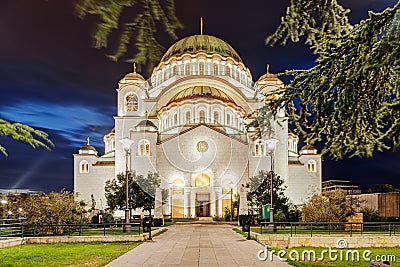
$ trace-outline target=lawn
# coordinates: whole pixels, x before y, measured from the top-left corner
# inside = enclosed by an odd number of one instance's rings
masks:
[[[141,244],[143,242],[122,242],[108,243],[94,242],[92,243],[68,243],[46,244],[29,244],[6,248],[0,249],[0,264],[2,267],[9,266],[15,267],[20,266],[33,266],[38,267],[43,266],[47,267],[54,266],[83,266],[87,267],[98,266],[103,266],[130,250]]]
[[[396,263],[400,262],[400,248],[371,248],[349,249],[342,249],[333,248],[330,250],[326,248],[300,247],[302,248],[292,248],[281,250],[275,249],[274,254],[280,256],[278,257],[287,259],[290,264],[294,266],[305,267],[316,267],[325,266],[338,267],[347,266],[354,267],[369,266],[370,261],[375,261],[388,260],[392,265],[399,266]]]

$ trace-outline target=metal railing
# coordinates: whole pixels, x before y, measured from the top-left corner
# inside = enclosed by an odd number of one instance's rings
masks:
[[[16,237],[23,236],[24,228],[24,219],[0,219],[0,237]]]
[[[290,234],[290,236],[301,234],[306,234],[312,236],[316,234],[329,234],[327,235],[336,234],[347,234],[351,237],[354,233],[359,235],[368,234],[387,234],[390,236],[399,234],[400,230],[400,222],[365,222],[361,223],[355,222],[272,222],[260,222],[260,234],[267,233]]]
[[[141,223],[130,223],[131,228],[131,232],[124,232],[124,227],[125,223],[112,223],[90,224],[27,224],[19,220],[4,220],[0,220],[0,237],[24,237],[28,236],[32,237],[49,236],[106,236],[129,235],[139,235],[146,231],[146,227],[142,228]]]

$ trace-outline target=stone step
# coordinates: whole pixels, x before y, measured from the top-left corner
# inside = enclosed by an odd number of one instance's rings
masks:
[[[210,222],[208,221],[213,221],[213,218],[211,217],[198,217],[197,220],[200,221],[205,222],[203,221],[207,221]]]

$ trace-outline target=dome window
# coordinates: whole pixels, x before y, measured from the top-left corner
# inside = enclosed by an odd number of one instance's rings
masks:
[[[82,160],[80,163],[80,173],[89,173],[89,164],[86,160]]]
[[[191,115],[190,111],[186,111],[185,115],[186,123],[187,124],[189,124],[191,119]]]
[[[214,123],[218,124],[219,122],[219,112],[218,111],[214,111]]]
[[[138,98],[136,94],[132,93],[133,94],[128,94],[125,98],[125,108],[126,112],[133,112],[138,111]]]
[[[227,125],[230,125],[228,126],[232,125],[232,118],[231,114],[227,114]]]
[[[200,110],[199,115],[200,119],[200,123],[204,123],[205,121],[205,111],[204,110]]]
[[[199,61],[199,75],[204,75],[205,64],[202,60],[200,63]]]
[[[214,66],[214,75],[218,75],[218,69],[219,71],[218,65],[215,61]]]

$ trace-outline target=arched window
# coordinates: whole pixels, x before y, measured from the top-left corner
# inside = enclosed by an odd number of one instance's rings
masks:
[[[230,126],[232,125],[231,114],[228,113],[227,116],[227,120],[226,124]]]
[[[173,126],[178,125],[178,115],[179,114],[175,113],[173,119],[173,125],[175,125]]]
[[[80,173],[89,173],[89,164],[86,160],[82,160],[80,163]]]
[[[138,152],[139,156],[150,156],[150,144],[148,140],[144,139],[143,139],[139,141],[139,150]]]
[[[219,71],[218,65],[215,61],[214,66],[214,75],[218,75],[218,69]]]
[[[264,141],[262,140],[258,140],[255,142],[254,155],[257,156],[261,156],[265,154],[264,152],[265,150]]]
[[[186,111],[185,115],[186,123],[187,124],[189,124],[191,119],[191,115],[190,111]]]
[[[316,161],[314,160],[309,160],[307,166],[308,173],[309,172],[316,172]]]
[[[205,64],[202,60],[200,63],[199,61],[199,75],[204,75]]]
[[[226,68],[226,74],[227,76],[231,76],[231,69],[229,65],[227,65]]]
[[[173,181],[173,190],[172,194],[177,195],[183,195],[184,193],[184,182],[183,180],[178,178]]]
[[[173,68],[172,75],[177,75],[177,65],[174,65]]]
[[[138,96],[136,94],[132,93],[130,94],[128,94],[125,98],[125,108],[126,112],[133,112],[138,110]]]
[[[190,75],[191,69],[191,67],[190,62],[186,62],[185,65],[185,73],[183,74],[187,75]]]
[[[203,173],[202,173],[198,175],[195,180],[195,186],[197,187],[201,187],[210,186],[210,178],[207,174]]]
[[[219,123],[219,112],[218,111],[214,111],[214,123]]]
[[[205,111],[204,110],[200,110],[199,115],[201,124],[202,123],[206,122],[205,121]]]

